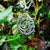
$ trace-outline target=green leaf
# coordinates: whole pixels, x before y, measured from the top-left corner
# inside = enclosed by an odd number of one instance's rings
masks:
[[[33,11],[31,15],[35,16],[35,13]]]
[[[17,42],[21,44],[21,45],[25,43],[26,39],[24,36],[21,36],[20,38],[16,40]]]
[[[41,29],[40,34],[44,35],[44,31],[42,30]]]
[[[14,20],[8,23],[9,28],[12,28],[13,31],[14,27],[18,26],[16,25],[18,20],[16,17]]]
[[[50,10],[48,13],[48,18],[50,18]]]
[[[36,10],[35,11],[36,15],[37,15],[39,11],[42,7],[42,6],[43,5],[39,6],[40,7]]]
[[[7,38],[8,40],[13,39],[14,39],[13,36],[8,36]]]
[[[44,14],[40,13],[40,17],[43,17],[43,15]]]
[[[12,26],[12,31],[16,28],[17,30],[17,24]]]
[[[25,41],[25,37],[22,36],[22,37],[18,39],[16,39],[16,37],[18,38],[17,36],[19,35],[16,36],[16,33],[15,35],[13,36],[11,36],[7,37],[8,40],[13,39],[13,40],[8,42],[10,46],[11,50],[18,50],[18,48],[23,46],[24,49],[25,47],[23,45]],[[14,37],[15,36],[15,38],[15,39],[14,39]]]
[[[37,19],[36,21],[35,19],[34,24],[37,25],[38,23]]]
[[[34,38],[34,33],[30,35],[29,38]]]
[[[8,35],[7,40],[15,39],[13,40],[8,42],[10,46],[11,50],[17,50],[21,45],[16,41],[17,37],[16,39],[17,35],[14,39],[14,36],[9,36]]]
[[[18,35],[19,31],[17,29],[17,32],[13,35],[14,39],[20,38],[19,33]]]
[[[45,17],[43,16],[47,14],[47,11],[46,11],[44,6],[43,5],[40,11],[39,10],[40,17]]]
[[[11,50],[16,50],[20,47],[22,46],[18,43],[18,42],[14,40],[15,41],[10,41],[9,43]]]
[[[12,10],[13,7],[11,6],[9,7],[4,11],[0,13],[0,24],[3,23],[5,23],[12,19],[13,15]]]
[[[50,41],[49,41],[44,42],[50,44]]]
[[[7,40],[11,40],[8,42],[10,46],[11,50],[18,50],[18,48],[23,46],[24,44],[24,43],[26,40],[27,39],[23,36],[19,36],[18,32],[19,34],[19,31],[17,31],[13,36],[9,36],[8,35]],[[12,41],[11,39],[13,39]],[[24,48],[25,47],[23,47],[23,48]]]
[[[35,48],[34,47],[30,47],[29,50],[35,50]]]
[[[22,45],[22,50],[27,50],[27,46],[26,45]]]

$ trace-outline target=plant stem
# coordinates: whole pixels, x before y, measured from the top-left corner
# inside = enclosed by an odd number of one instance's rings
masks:
[[[36,7],[34,0],[33,0],[34,10]]]
[[[0,41],[0,43],[2,43],[7,42],[15,40],[16,39],[8,39],[10,40]],[[19,37],[20,38],[15,38],[17,39],[21,38]]]
[[[8,39],[10,40],[0,41],[0,43],[2,43],[12,41],[15,39]]]
[[[43,5],[43,0],[42,1],[41,5]]]
[[[40,15],[38,18],[38,26],[37,24],[38,30],[37,37],[38,37],[41,35],[39,34],[40,30]],[[34,8],[36,11],[39,7],[39,5],[38,0],[36,0],[36,6],[34,2],[33,1]],[[35,16],[34,20],[36,20],[37,16],[35,12]]]
[[[38,19],[38,31],[40,31],[40,16]]]

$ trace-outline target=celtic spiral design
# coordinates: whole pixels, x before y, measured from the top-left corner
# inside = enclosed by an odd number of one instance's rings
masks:
[[[28,35],[29,35],[34,32],[35,32],[34,28],[35,28],[34,22],[32,18],[26,13],[22,14],[18,17],[18,22],[17,26],[19,30],[22,34],[27,36]]]

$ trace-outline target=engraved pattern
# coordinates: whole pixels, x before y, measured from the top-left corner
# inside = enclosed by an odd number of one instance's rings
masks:
[[[20,32],[24,35],[29,35],[34,32],[35,32],[34,28],[35,28],[34,22],[32,18],[26,13],[22,14],[18,17],[18,24],[17,25]]]

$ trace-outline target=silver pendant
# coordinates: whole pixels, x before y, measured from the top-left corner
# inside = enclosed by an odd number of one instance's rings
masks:
[[[23,13],[25,14],[21,14],[18,18],[18,22],[17,26],[19,31],[24,35],[28,36],[34,32],[35,32],[34,28],[35,28],[34,22],[32,18],[27,14],[29,13]]]

